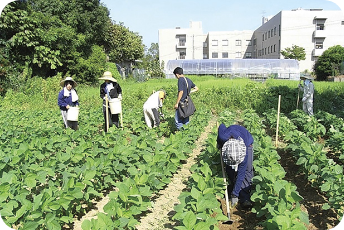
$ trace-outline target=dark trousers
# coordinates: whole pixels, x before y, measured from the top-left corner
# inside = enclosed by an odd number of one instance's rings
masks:
[[[239,200],[242,204],[245,200],[250,200],[251,195],[252,179],[254,175],[253,167],[252,162],[253,164],[253,148],[251,147],[247,147],[247,167],[245,173],[245,177],[241,185],[241,188],[239,194]],[[231,167],[227,165],[226,166],[226,171],[228,178],[231,182],[228,186],[228,190],[229,196],[230,196],[234,188],[234,186],[236,182],[237,172]]]
[[[119,125],[119,114],[111,114],[110,108],[108,106],[108,113],[109,127],[112,127],[113,125],[114,124],[118,129]],[[105,122],[105,126],[104,128],[105,132],[108,132],[107,127],[106,111],[106,107],[104,105],[103,108],[103,113]]]

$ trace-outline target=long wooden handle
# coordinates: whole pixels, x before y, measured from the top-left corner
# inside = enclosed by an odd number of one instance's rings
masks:
[[[225,187],[226,185],[225,195],[226,205],[227,211],[227,215],[230,220],[230,214],[229,203],[228,192],[228,188],[226,179],[226,175],[224,170],[224,166],[222,158],[222,149],[220,149],[220,153],[221,165],[223,177]]]
[[[106,95],[106,133],[109,129],[109,121],[108,106],[108,98]]]
[[[278,138],[279,122],[280,114],[280,107],[281,99],[281,95],[279,95],[278,105],[277,120],[276,135],[275,145],[277,148]]]

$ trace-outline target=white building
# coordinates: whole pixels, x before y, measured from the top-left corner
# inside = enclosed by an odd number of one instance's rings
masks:
[[[286,48],[290,48],[294,45],[304,48],[306,53],[306,60],[299,61],[300,71],[308,70],[312,71],[314,63],[321,54],[327,49],[335,45],[340,45],[344,47],[344,15],[342,11],[324,11],[320,9],[310,9],[306,10],[302,9],[298,9],[290,11],[282,11],[277,14],[268,20],[262,20],[266,22],[254,31],[252,39],[254,47],[253,58],[264,59],[284,59],[280,52]]]
[[[289,11],[281,11],[270,19],[263,18],[262,25],[254,31],[234,31],[210,32],[207,34],[203,34],[201,22],[190,22],[190,28],[183,29],[178,27],[174,29],[163,29],[159,30],[159,57],[161,62],[163,61],[166,69],[167,62],[170,60],[189,59],[241,59],[245,58],[266,59],[284,59],[280,52],[286,48],[290,48],[294,45],[305,48],[306,56],[306,60],[299,62],[300,71],[308,70],[312,71],[314,63],[323,51],[334,45],[340,45],[344,47],[344,15],[342,11],[324,11],[320,9],[297,9]]]

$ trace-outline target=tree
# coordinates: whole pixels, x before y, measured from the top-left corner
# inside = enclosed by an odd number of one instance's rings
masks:
[[[303,47],[300,47],[296,45],[294,45],[290,48],[288,47],[281,51],[281,53],[284,57],[286,59],[294,59],[300,61],[300,60],[304,60],[306,59],[306,55],[305,50]]]
[[[340,67],[344,60],[344,47],[340,46],[341,45],[337,45],[329,48],[323,52],[323,53],[318,59],[315,63],[313,68],[318,80],[327,80],[328,75],[329,76],[335,76],[339,74],[340,72]]]
[[[144,54],[144,46],[142,42],[142,37],[126,28],[122,23],[117,24],[114,22],[111,26],[109,32],[107,36],[107,40],[110,44],[108,48],[109,57],[111,62],[120,63],[129,62],[133,63],[134,61],[142,58]]]
[[[159,47],[158,43],[151,43],[151,47],[147,50],[143,59],[143,67],[146,71],[147,74],[152,78],[164,78],[165,76],[163,70],[164,69],[160,66],[159,55]]]
[[[61,0],[57,1],[35,0],[23,0],[9,3],[5,8],[0,19],[0,52],[1,80],[5,80],[14,76],[18,76],[25,71],[27,77],[36,76],[46,78],[54,75],[58,72],[67,73],[73,75],[77,74],[83,79],[93,80],[88,75],[92,72],[98,72],[99,63],[91,63],[96,60],[91,56],[95,55],[95,46],[100,47],[104,47],[109,46],[105,38],[110,26],[109,11],[105,6],[101,5],[99,0]],[[91,66],[85,69],[76,68],[88,62]],[[99,57],[99,49],[105,55],[103,48],[96,48]],[[100,60],[104,62],[100,66],[105,66],[105,60]],[[97,68],[91,71],[90,68]]]

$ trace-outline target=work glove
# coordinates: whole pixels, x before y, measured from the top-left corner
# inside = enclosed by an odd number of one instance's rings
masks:
[[[235,207],[238,202],[238,197],[234,195],[231,195],[231,207]]]
[[[122,100],[122,95],[120,93],[118,96],[118,99]]]
[[[302,102],[305,102],[307,98],[304,97],[302,100]]]
[[[164,118],[164,114],[163,113],[159,113],[159,115],[163,118]]]

